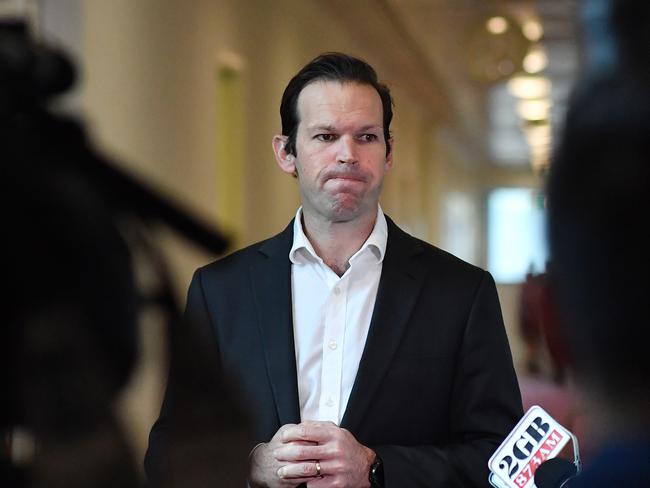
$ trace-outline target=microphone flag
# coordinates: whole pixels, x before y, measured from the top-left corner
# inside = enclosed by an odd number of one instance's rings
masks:
[[[574,463],[579,473],[580,467],[578,444],[577,440],[573,434],[561,425],[542,408],[536,405],[530,408],[487,462],[490,470],[489,482],[496,488],[535,488],[534,475],[538,467],[545,461],[556,457],[570,440],[573,442],[574,454]]]

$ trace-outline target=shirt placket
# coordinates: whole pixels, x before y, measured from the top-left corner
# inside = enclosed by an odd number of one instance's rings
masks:
[[[330,294],[326,308],[322,353],[321,388],[321,397],[319,403],[320,419],[329,420],[338,424],[341,401],[341,389],[343,358],[343,344],[345,329],[345,323],[347,299],[347,277],[334,282],[330,290]]]

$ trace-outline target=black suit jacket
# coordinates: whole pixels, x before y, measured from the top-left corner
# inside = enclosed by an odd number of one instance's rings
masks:
[[[488,486],[487,460],[522,415],[521,401],[495,287],[490,274],[403,232],[388,218],[388,240],[374,312],[355,382],[341,424],[361,442],[375,450],[383,458],[386,487]],[[187,315],[193,322],[207,325],[215,340],[216,362],[242,386],[254,416],[257,441],[268,441],[283,424],[300,422],[292,318],[290,249],[293,241],[292,222],[280,235],[236,252],[195,272],[188,294]],[[148,470],[154,469],[158,444],[164,441],[164,409],[151,434],[147,463]]]

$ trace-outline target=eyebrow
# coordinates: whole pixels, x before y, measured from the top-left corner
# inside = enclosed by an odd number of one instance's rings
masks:
[[[334,126],[330,125],[314,125],[307,128],[311,131],[322,131],[335,132],[336,130]]]
[[[307,128],[310,131],[320,131],[337,132],[336,127],[327,124],[325,125],[315,125]],[[374,129],[379,130],[383,130],[382,126],[370,124],[371,125],[365,125],[360,128],[359,132],[363,132]]]

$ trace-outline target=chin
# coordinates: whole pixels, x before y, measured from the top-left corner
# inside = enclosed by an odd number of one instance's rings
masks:
[[[354,203],[350,202],[336,202],[332,208],[330,212],[331,217],[333,222],[346,222],[354,220],[363,214],[363,208],[355,201]]]

